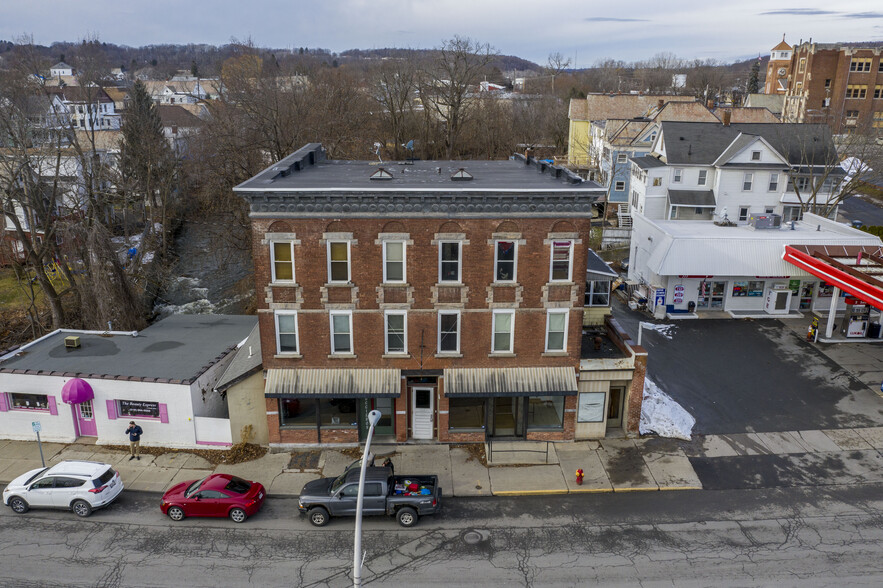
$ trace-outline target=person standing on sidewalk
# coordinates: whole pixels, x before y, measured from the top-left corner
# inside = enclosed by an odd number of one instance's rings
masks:
[[[140,439],[143,432],[142,428],[140,426],[136,425],[134,421],[130,421],[129,425],[125,432],[129,435],[130,445],[130,456],[129,460],[136,459],[140,461]]]

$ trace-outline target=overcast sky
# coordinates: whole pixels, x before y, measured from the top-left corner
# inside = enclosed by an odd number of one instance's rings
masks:
[[[645,59],[663,50],[685,58],[712,58],[729,61],[765,54],[786,35],[791,44],[811,38],[820,42],[883,40],[883,3],[879,0],[772,2],[761,0],[690,0],[558,0],[546,3],[535,0],[61,0],[0,0],[0,38],[12,40],[29,33],[39,45],[97,35],[103,41],[134,46],[158,43],[196,43],[225,44],[231,40],[251,38],[256,45],[280,48],[305,46],[326,48],[335,51],[390,47],[431,48],[456,34],[488,43],[501,52],[544,64],[551,52],[561,52],[580,68],[607,57],[630,61]]]

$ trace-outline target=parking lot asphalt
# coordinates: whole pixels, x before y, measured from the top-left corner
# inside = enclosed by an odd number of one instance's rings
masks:
[[[883,399],[852,373],[802,338],[797,331],[774,319],[701,319],[670,321],[654,321],[645,313],[633,311],[617,300],[614,306],[614,318],[636,340],[639,321],[675,325],[669,331],[670,339],[656,330],[643,329],[642,344],[648,351],[648,376],[696,418],[694,433],[718,434],[860,427],[871,427],[883,424]],[[862,354],[873,354],[883,367],[883,346],[862,346]]]

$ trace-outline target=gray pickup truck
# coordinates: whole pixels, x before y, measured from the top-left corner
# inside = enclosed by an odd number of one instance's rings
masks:
[[[394,476],[391,467],[366,467],[365,488],[362,515],[387,515],[396,517],[401,526],[410,527],[415,525],[419,517],[439,512],[441,505],[442,490],[438,485],[438,478],[434,475],[406,476]],[[298,504],[299,513],[307,515],[311,523],[316,526],[325,526],[332,517],[355,516],[356,512],[360,468],[352,467],[336,478],[323,478],[309,482],[302,489]]]

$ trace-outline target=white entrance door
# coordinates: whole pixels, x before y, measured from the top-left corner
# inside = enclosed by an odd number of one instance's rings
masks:
[[[412,423],[412,438],[417,439],[433,439],[433,423],[434,417],[433,388],[422,388],[416,387],[412,389],[412,405],[411,409]]]

